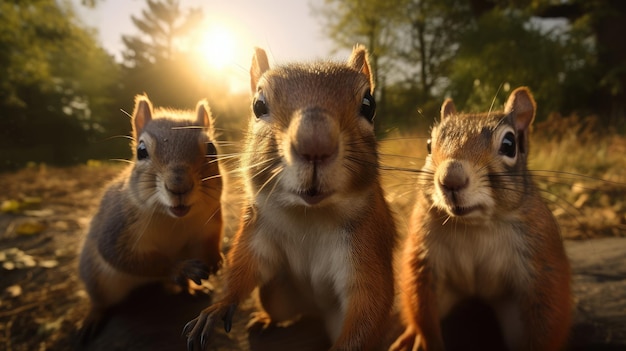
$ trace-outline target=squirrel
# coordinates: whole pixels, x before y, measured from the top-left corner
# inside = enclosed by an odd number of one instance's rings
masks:
[[[407,327],[389,350],[444,350],[446,346],[442,337],[441,321],[458,305],[468,298],[478,298],[493,310],[505,347],[511,350],[560,350],[566,342],[571,321],[572,305],[570,268],[556,220],[544,202],[527,168],[530,129],[535,116],[536,104],[528,88],[520,87],[510,93],[503,112],[472,114],[458,114],[451,98],[442,103],[440,122],[433,127],[427,147],[429,152],[419,178],[417,199],[412,213],[399,282],[402,313]]]
[[[108,309],[122,301],[133,289],[150,283],[165,282],[168,287],[174,286],[189,287],[189,279],[198,284],[221,267],[222,216],[221,205],[222,184],[214,139],[213,121],[207,101],[197,103],[196,113],[159,108],[154,110],[147,96],[140,95],[135,98],[135,105],[132,117],[132,134],[133,164],[108,186],[104,193],[97,211],[93,218],[80,255],[79,273],[91,301],[91,309],[84,322],[79,337],[83,343],[96,334]]]
[[[254,313],[248,327],[261,329],[308,316],[319,316],[334,350],[367,350],[378,344],[391,312],[395,295],[392,257],[397,235],[393,217],[384,196],[379,177],[377,142],[374,131],[375,102],[372,92],[374,86],[366,49],[362,46],[355,46],[347,63],[329,62],[292,63],[270,69],[265,51],[255,47],[251,68],[252,113],[241,163],[246,197],[239,228],[227,257],[224,273],[224,298],[204,310],[183,328],[189,349],[207,349],[210,334],[217,320],[222,318],[227,332],[231,329],[233,315],[238,305],[258,286],[261,311]]]

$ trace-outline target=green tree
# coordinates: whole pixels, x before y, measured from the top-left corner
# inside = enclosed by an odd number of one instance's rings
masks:
[[[469,6],[464,0],[403,0],[397,1],[375,0],[362,1],[358,0],[325,0],[323,8],[317,9],[316,13],[324,23],[326,33],[336,44],[338,48],[348,48],[357,42],[366,44],[371,54],[373,70],[375,73],[381,107],[380,112],[385,115],[384,121],[394,125],[405,125],[415,123],[409,116],[435,116],[443,90],[446,86],[451,63],[458,47],[458,37],[470,23]]]
[[[585,67],[576,74],[566,79],[570,80],[564,86],[566,97],[563,101],[563,109],[597,113],[603,118],[605,125],[626,131],[626,47],[623,43],[623,33],[626,33],[626,1],[620,0],[565,0],[561,1],[541,0],[520,0],[516,1],[496,0],[469,0],[475,16],[479,18],[495,9],[507,7],[522,9],[537,17],[554,19],[558,18],[567,20],[571,27],[574,40],[578,40],[582,34],[586,36],[585,44],[592,43],[592,58],[584,51],[578,61],[585,60]]]
[[[193,60],[189,53],[189,47],[185,46],[195,29],[199,27],[203,17],[201,9],[191,9],[185,14],[178,0],[166,0],[162,1],[146,0],[147,8],[142,11],[142,18],[130,17],[141,34],[123,36],[123,41],[126,47],[123,53],[124,79],[124,91],[127,98],[126,109],[131,109],[134,95],[146,92],[157,105],[179,108],[192,108],[206,90],[206,79],[197,74]]]
[[[389,76],[394,70],[394,63],[393,52],[394,42],[398,40],[395,24],[398,18],[398,10],[393,2],[381,0],[325,0],[322,7],[314,8],[314,12],[322,22],[325,33],[336,43],[336,49],[350,49],[356,44],[362,44],[366,46],[369,52],[369,59],[372,70],[375,87],[374,93],[377,101],[378,115],[388,115],[388,109],[386,89]],[[384,129],[380,122],[388,122],[388,119],[374,119],[378,132]]]
[[[111,57],[97,45],[93,34],[82,27],[76,18],[69,3],[51,0],[0,2],[0,147],[5,155],[1,158],[5,163],[1,167],[12,167],[26,160],[65,163],[74,161],[81,157],[77,151],[82,148],[102,130],[111,107],[111,91],[115,89],[116,68]]]
[[[314,8],[314,12],[323,23],[324,32],[336,43],[336,49],[350,49],[356,44],[362,44],[366,46],[370,55],[370,62],[374,75],[374,81],[376,85],[383,85],[387,74],[390,69],[385,67],[391,65],[393,43],[397,38],[394,24],[397,20],[397,9],[393,2],[377,0],[325,0],[323,7]]]
[[[327,27],[326,33],[340,48],[347,48],[351,43],[359,41],[385,50],[374,51],[379,88],[383,93],[385,119],[399,125],[408,116],[415,115],[418,107],[427,118],[437,115],[437,108],[445,96],[452,96],[463,108],[484,109],[495,103],[494,108],[499,107],[507,88],[513,88],[518,85],[528,85],[535,92],[539,105],[540,118],[552,112],[599,113],[607,125],[626,130],[626,48],[620,36],[626,31],[626,2],[622,0],[567,0],[561,1],[539,0],[400,0],[392,2],[381,0],[326,0],[323,11],[317,11]],[[553,19],[561,19],[555,27]],[[368,37],[366,33],[379,33]]]
[[[404,79],[415,84],[420,93],[417,97],[419,101],[426,101],[437,94],[446,83],[446,78],[450,73],[450,69],[458,48],[458,43],[462,33],[467,29],[471,22],[469,16],[469,7],[464,0],[405,0],[400,25],[400,31],[405,34],[397,44],[398,57],[406,68]]]
[[[460,109],[471,111],[483,111],[491,107],[500,109],[509,91],[518,86],[527,85],[532,89],[538,102],[540,116],[544,116],[551,112],[559,110],[562,102],[562,86],[570,72],[576,69],[565,59],[567,47],[558,32],[551,33],[530,21],[530,17],[521,12],[506,9],[493,11],[480,17],[473,28],[467,31],[461,39],[460,49],[453,63],[448,92],[454,98]]]
[[[125,64],[130,67],[151,63],[155,63],[161,60],[172,60],[176,52],[179,39],[187,35],[199,24],[203,17],[201,9],[192,9],[185,16],[180,6],[180,0],[166,0],[162,1],[146,0],[147,8],[142,11],[143,18],[131,16],[132,23],[141,31],[141,36],[122,36],[126,49],[123,54]]]

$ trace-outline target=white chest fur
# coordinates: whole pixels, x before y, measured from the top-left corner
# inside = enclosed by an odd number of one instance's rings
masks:
[[[193,214],[183,218],[172,218],[166,215],[158,214],[153,214],[149,221],[143,221],[135,224],[134,231],[134,235],[136,242],[135,249],[148,252],[156,251],[172,259],[176,260],[189,254],[183,251],[196,243],[200,244],[210,232],[206,227],[214,225],[206,220],[206,215]]]
[[[307,297],[313,299],[312,303],[322,310],[338,309],[344,310],[345,306],[335,306],[337,302],[346,301],[344,294],[353,270],[350,253],[351,247],[347,238],[348,233],[335,222],[327,217],[311,211],[307,214],[295,217],[291,214],[286,214],[281,211],[271,211],[271,213],[260,213],[260,218],[258,222],[263,224],[257,227],[252,243],[252,249],[259,256],[261,264],[259,268],[262,283],[267,281],[276,275],[286,273],[294,278],[294,283],[298,285],[301,290],[310,292]]]
[[[522,235],[516,232],[510,224],[494,222],[480,226],[471,226],[460,223],[447,223],[438,230],[431,232],[428,239],[428,256],[433,265],[436,276],[437,289],[440,294],[440,312],[445,314],[455,302],[465,297],[476,296],[489,301],[502,297],[517,286],[529,284],[531,274],[528,259],[523,257],[523,252],[527,252],[527,245],[523,240]]]

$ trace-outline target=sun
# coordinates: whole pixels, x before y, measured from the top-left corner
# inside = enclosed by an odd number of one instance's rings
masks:
[[[238,47],[238,41],[234,32],[226,26],[218,24],[209,25],[201,38],[199,54],[203,56],[203,61],[206,62],[215,69],[223,69],[234,61]]]

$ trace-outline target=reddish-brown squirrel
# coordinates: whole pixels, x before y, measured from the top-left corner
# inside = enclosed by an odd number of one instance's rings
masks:
[[[261,309],[250,324],[267,326],[309,315],[317,316],[323,321],[334,350],[367,350],[380,343],[394,301],[394,282],[392,255],[396,240],[395,224],[383,194],[379,178],[377,143],[374,132],[375,101],[372,95],[373,85],[366,50],[358,45],[353,51],[347,64],[327,62],[289,64],[270,69],[266,53],[257,48],[251,66],[252,111],[242,165],[246,199],[240,226],[228,255],[225,270],[224,298],[206,309],[185,327],[189,349],[206,349],[215,323],[224,319],[226,331],[230,329],[235,308],[258,286]]]
[[[458,114],[452,101],[446,100],[441,109],[441,121],[433,128],[429,145],[429,153],[418,184],[419,191],[410,226],[400,278],[402,309],[407,327],[390,350],[445,350],[440,322],[461,302],[469,298],[478,298],[493,309],[504,341],[509,350],[560,350],[566,341],[571,319],[572,305],[570,268],[556,221],[543,200],[527,168],[530,126],[535,116],[535,102],[529,90],[523,87],[512,92],[503,111],[478,114]]]
[[[106,189],[97,212],[93,218],[80,256],[79,273],[91,300],[92,308],[84,323],[81,338],[86,339],[95,332],[107,309],[123,300],[133,289],[146,284],[162,281],[186,286],[189,278],[198,284],[221,266],[222,215],[220,209],[222,186],[214,142],[213,123],[208,105],[204,100],[197,104],[196,112],[153,108],[147,96],[137,96],[132,117],[133,135],[133,163]]]

